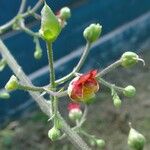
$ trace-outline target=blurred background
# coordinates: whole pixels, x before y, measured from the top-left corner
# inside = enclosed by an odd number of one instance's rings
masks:
[[[103,68],[120,58],[121,54],[126,51],[133,51],[138,53],[146,62],[146,66],[143,68],[142,64],[139,64],[132,69],[127,70],[122,68],[115,69],[104,78],[111,82],[115,83],[124,87],[130,84],[134,85],[137,89],[137,95],[132,99],[128,99],[124,97],[121,97],[123,101],[122,108],[116,111],[113,105],[109,90],[102,86],[97,98],[96,103],[90,106],[90,111],[85,128],[93,134],[94,134],[105,139],[107,143],[107,147],[106,150],[127,150],[127,147],[128,121],[132,121],[134,127],[135,127],[146,136],[147,140],[145,150],[150,150],[150,93],[149,95],[150,88],[149,82],[150,80],[150,15],[150,0],[123,0],[62,0],[64,1],[56,0],[47,0],[47,2],[54,11],[57,12],[64,6],[70,7],[72,12],[72,16],[67,25],[53,46],[54,52],[55,66],[58,79],[69,73],[78,61],[86,42],[82,34],[85,28],[92,23],[100,23],[103,27],[101,38],[92,46],[90,53],[81,72],[85,72],[93,68],[101,70]],[[9,149],[14,150],[26,149],[27,146],[29,150],[45,150],[50,149],[59,150],[72,150],[74,149],[66,140],[61,142],[64,146],[59,147],[57,143],[52,145],[47,136],[47,132],[50,127],[47,121],[47,117],[42,113],[28,94],[27,92],[17,91],[11,93],[11,98],[8,100],[4,100],[0,99],[0,124],[2,129],[0,131],[0,149],[5,150]],[[43,51],[43,55],[42,59],[38,61],[34,59],[33,55],[35,46],[31,37],[24,33],[19,31],[11,31],[1,35],[1,37],[25,72],[32,81],[34,85],[42,86],[48,84],[49,79],[45,44],[41,40],[41,44]],[[16,15],[21,1],[16,0],[10,1],[0,0],[0,25],[2,25],[8,21]],[[12,74],[12,73],[8,67],[2,72],[0,72],[0,87],[1,91]],[[32,17],[26,20],[26,25],[33,30],[38,31],[40,25],[40,21],[34,20]],[[28,0],[27,6],[33,6],[36,2],[36,0]],[[62,100],[60,109],[66,109],[66,101]],[[62,113],[67,115],[67,111]]]

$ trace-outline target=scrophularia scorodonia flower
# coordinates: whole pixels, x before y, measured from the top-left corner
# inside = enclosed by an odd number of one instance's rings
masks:
[[[99,86],[98,82],[96,78],[97,72],[97,70],[92,70],[87,73],[80,76],[75,77],[70,83],[68,88],[68,92],[69,96],[73,101],[77,102],[81,102],[88,103],[92,102],[93,98],[95,97],[95,93],[99,90]]]

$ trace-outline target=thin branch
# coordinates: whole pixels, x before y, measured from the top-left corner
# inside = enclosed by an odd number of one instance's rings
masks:
[[[6,59],[9,66],[17,77],[18,77],[23,84],[27,85],[32,86],[32,84],[31,82],[21,68],[11,54],[7,48],[1,40],[0,38],[0,51],[3,57]],[[79,150],[91,150],[88,146],[78,134],[72,130],[71,129],[66,123],[64,119],[62,118],[60,114],[58,114],[59,117],[62,121],[62,129],[66,134],[68,138],[74,145]],[[29,93],[38,104],[43,112],[50,117],[51,117],[50,108],[50,104],[42,97],[37,93],[33,92],[30,91]]]
[[[26,33],[33,37],[39,37],[40,39],[40,35],[39,34],[34,32],[26,27],[23,19],[21,19],[20,24],[20,28]]]
[[[43,4],[44,0],[39,0],[31,10],[29,10],[26,12],[22,14],[19,13],[20,9],[19,10],[16,16],[6,23],[4,25],[0,26],[0,33],[2,33],[7,30],[10,29],[15,22],[18,15],[21,15],[19,16],[25,18],[29,16],[34,12],[38,10],[42,4]]]
[[[124,88],[117,86],[114,84],[108,82],[101,78],[98,78],[99,82],[109,88],[112,89],[112,88],[119,92],[123,92],[124,90]]]
[[[118,60],[112,64],[104,69],[99,73],[98,72],[97,77],[101,77],[105,75],[109,72],[113,70],[119,66],[120,66],[121,62],[122,61]]]
[[[25,9],[26,4],[26,0],[22,0],[21,3],[18,13],[19,14],[23,13]]]
[[[60,79],[56,80],[55,84],[56,83],[57,84],[61,84],[67,81],[73,77],[74,77],[76,72],[80,72],[79,71],[83,65],[89,53],[90,49],[91,43],[87,42],[86,46],[82,55],[78,63],[71,73],[65,76]]]
[[[38,10],[44,2],[46,0],[39,0],[32,9],[29,10],[23,14],[22,15],[23,18],[27,17]]]

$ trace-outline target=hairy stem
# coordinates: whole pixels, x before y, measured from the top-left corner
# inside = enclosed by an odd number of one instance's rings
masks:
[[[98,74],[97,73],[97,77],[101,77],[105,75],[109,72],[113,70],[119,66],[120,66],[121,62],[121,60],[117,60],[117,61],[113,63],[104,69]]]
[[[52,43],[50,42],[46,42],[47,48],[47,52],[49,65],[50,75],[50,90],[51,88],[54,92],[56,90],[55,87],[56,89],[55,80],[55,73],[54,66],[53,61],[54,63],[53,56]],[[52,106],[53,110],[52,110],[54,114],[54,125],[55,127],[57,123],[57,119],[58,105],[58,100],[56,96],[51,96]]]
[[[79,71],[83,65],[89,53],[90,49],[91,43],[87,42],[86,46],[82,55],[78,63],[71,73],[67,75],[60,79],[56,80],[55,84],[56,83],[57,84],[61,84],[69,80],[74,76],[76,72],[80,72]]]
[[[98,78],[99,82],[109,88],[112,89],[112,88],[119,92],[123,92],[124,90],[124,88],[117,86],[114,84],[108,82],[101,78]]]

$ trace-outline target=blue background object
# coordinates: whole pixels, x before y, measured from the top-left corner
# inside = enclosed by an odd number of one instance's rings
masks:
[[[94,44],[90,54],[82,71],[86,71],[92,67],[97,68],[102,68],[111,62],[119,58],[122,53],[127,50],[138,50],[140,44],[148,38],[150,33],[150,0],[143,0],[141,4],[141,0],[106,0],[67,0],[59,1],[61,0],[52,1],[49,0],[48,3],[56,13],[61,7],[65,6],[69,6],[72,11],[72,16],[68,23],[66,27],[62,32],[58,39],[53,46],[56,69],[57,74],[57,78],[59,78],[70,72],[77,62],[81,53],[82,53],[82,49],[85,44],[85,40],[82,35],[83,31],[85,27],[92,23],[99,23],[103,26],[103,30],[101,39]],[[44,85],[48,83],[48,71],[45,45],[41,40],[41,44],[43,49],[43,58],[39,61],[33,60],[34,44],[32,38],[24,33],[20,32],[14,34],[14,31],[6,34],[1,37],[19,63],[22,67],[25,72],[32,80],[35,85]],[[11,116],[19,116],[19,114],[33,103],[29,96],[26,92],[19,91],[11,93],[12,97],[9,101],[0,101],[0,122],[5,120]],[[21,1],[16,0],[10,1],[2,0],[0,2],[0,26],[15,16],[18,10]],[[12,72],[7,68],[0,74],[0,88],[3,88],[5,84],[11,76]],[[27,20],[27,24],[32,26],[32,29],[37,32],[41,24],[31,18]],[[28,1],[28,5],[34,6],[36,0]]]

